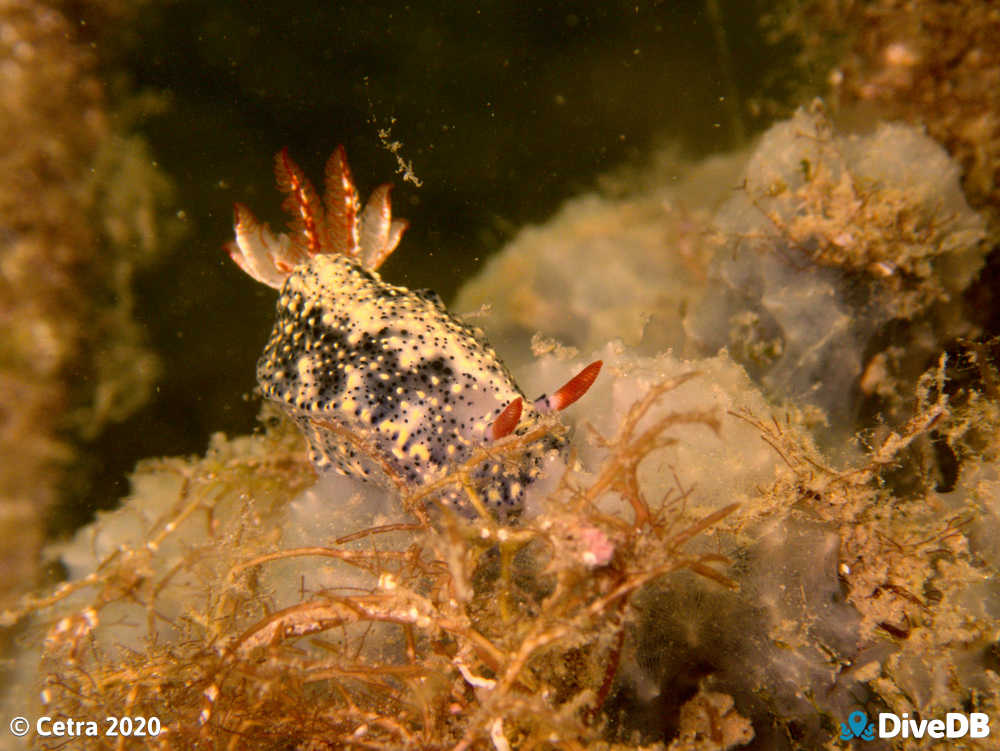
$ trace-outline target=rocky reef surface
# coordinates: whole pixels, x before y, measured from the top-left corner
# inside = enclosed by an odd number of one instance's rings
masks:
[[[886,124],[864,135],[838,134],[818,103],[768,130],[749,152],[669,169],[639,194],[580,196],[543,227],[527,228],[463,290],[455,307],[485,329],[528,394],[599,357],[606,366],[590,393],[545,431],[570,430],[572,451],[538,484],[517,524],[458,517],[435,505],[433,489],[412,487],[402,497],[338,476],[315,477],[296,429],[266,407],[260,433],[238,439],[216,435],[203,458],[148,460],[134,474],[129,498],[50,553],[66,567],[66,582],[2,614],[5,622],[24,623],[32,646],[19,656],[22,680],[49,714],[158,716],[164,727],[153,748],[238,747],[658,748],[687,749],[835,747],[839,726],[855,710],[937,717],[958,709],[1000,716],[997,458],[997,368],[962,306],[988,249],[986,223],[964,203],[956,166],[931,139],[914,127]],[[489,450],[515,463],[528,440],[511,436]],[[444,481],[459,488],[475,457]]]

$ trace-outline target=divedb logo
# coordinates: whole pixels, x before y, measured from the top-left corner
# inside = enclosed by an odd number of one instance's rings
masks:
[[[847,722],[841,723],[840,739],[845,741],[853,739],[872,740],[876,737],[883,738],[912,738],[916,739],[929,738],[935,739],[950,738],[984,738],[990,735],[990,717],[984,713],[947,713],[944,719],[920,720],[910,718],[908,714],[879,713],[877,723],[869,722],[867,715],[861,711],[854,711],[848,717]]]

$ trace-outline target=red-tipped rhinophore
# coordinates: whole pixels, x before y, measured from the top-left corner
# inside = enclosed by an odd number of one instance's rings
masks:
[[[520,420],[523,404],[522,398],[518,397],[507,406],[494,421],[488,430],[488,436],[491,441],[495,441],[508,435],[514,431]]]
[[[543,413],[563,410],[583,396],[594,383],[603,365],[603,361],[599,360],[592,363],[586,367],[550,396],[541,398],[535,402],[536,408]]]

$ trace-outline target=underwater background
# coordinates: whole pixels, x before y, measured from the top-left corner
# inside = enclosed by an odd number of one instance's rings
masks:
[[[233,201],[246,203],[277,229],[285,223],[273,184],[272,156],[284,146],[317,183],[335,145],[344,144],[363,195],[395,175],[398,161],[386,146],[401,141],[400,158],[411,164],[421,186],[394,176],[395,213],[410,220],[405,249],[388,260],[386,279],[413,288],[431,287],[446,300],[524,224],[543,221],[568,197],[594,186],[599,176],[626,163],[641,164],[653,149],[667,145],[692,156],[732,147],[768,121],[763,110],[788,111],[790,44],[767,44],[753,4],[735,4],[714,20],[705,3],[605,4],[416,4],[401,8],[396,3],[298,6],[234,3],[150,3],[102,15],[96,7],[82,32],[96,45],[99,63],[121,93],[119,123],[145,143],[145,155],[169,176],[173,192],[157,206],[163,221],[182,211],[181,238],[135,276],[134,312],[162,363],[156,389],[142,410],[107,428],[86,454],[96,456],[67,513],[98,507],[125,490],[121,479],[139,457],[200,451],[212,430],[246,432],[255,424],[254,365],[274,312],[271,295],[244,280],[220,247],[231,239]],[[753,92],[755,117],[745,101],[732,103],[736,91]],[[730,60],[720,53],[718,34],[723,35]]]
[[[579,743],[674,743],[674,747],[723,748],[755,738],[759,748],[832,745],[853,699],[866,706],[984,707],[998,671],[996,417],[998,217],[1000,190],[1000,10],[988,2],[779,2],[305,4],[160,2],[46,3],[8,0],[0,5],[3,166],[12,179],[0,194],[3,327],[0,333],[0,482],[4,648],[22,660],[15,685],[43,677],[25,664],[52,622],[88,607],[87,601],[23,597],[88,577],[117,545],[141,547],[157,530],[105,517],[86,541],[78,531],[105,510],[157,509],[174,489],[151,479],[158,456],[194,482],[250,457],[283,456],[264,490],[254,469],[227,480],[226,492],[271,498],[265,518],[286,532],[281,545],[321,545],[389,508],[380,497],[363,513],[334,520],[304,492],[314,479],[293,433],[272,413],[263,422],[253,371],[274,317],[274,293],[241,274],[222,247],[232,239],[232,203],[246,203],[277,231],[286,225],[273,174],[273,155],[285,147],[318,185],[327,155],[343,143],[362,196],[389,181],[395,214],[410,221],[402,245],[380,271],[393,284],[436,290],[455,313],[472,313],[532,397],[591,352],[615,365],[571,421],[590,421],[609,437],[642,394],[667,382],[688,388],[672,407],[727,437],[724,451],[700,434],[680,434],[698,458],[677,455],[639,479],[647,497],[702,488],[653,555],[641,534],[601,526],[635,508],[624,503],[578,524],[610,535],[626,582],[644,556],[682,574],[669,586],[634,589],[620,674],[612,688],[599,669],[614,651],[618,613],[577,633],[571,656],[537,669],[566,692],[557,703],[571,716],[569,696],[599,694],[607,730]],[[802,603],[778,605],[762,561],[784,561],[796,571],[814,554],[819,562]],[[682,560],[669,535],[724,511],[739,501],[742,516]],[[680,732],[692,696],[732,723],[701,747]],[[865,606],[859,581],[837,573],[851,554],[872,556],[885,555],[887,575],[864,573]],[[948,685],[924,685],[921,639],[941,652]],[[526,613],[552,593],[530,561],[522,572]],[[295,568],[265,577],[263,588],[291,608],[290,584],[309,573]],[[547,727],[524,720],[522,740],[576,737],[572,719]],[[483,598],[491,591],[490,551],[478,550],[486,563],[468,575]],[[925,616],[942,598],[969,632]],[[789,684],[813,682],[827,691],[824,699],[783,694]],[[726,654],[685,642],[700,627]],[[607,582],[595,573],[578,590],[598,598]],[[143,637],[123,633],[101,637],[139,650]],[[842,677],[803,645],[819,640]],[[701,569],[726,557],[722,586]],[[578,444],[592,471],[608,457]],[[672,484],[677,465],[704,476]],[[574,660],[584,678],[572,687],[564,672]],[[245,523],[235,499],[223,525]],[[716,593],[736,581],[744,601]],[[171,557],[142,569],[154,581]],[[470,544],[460,535],[446,539],[448,550]],[[695,370],[709,385],[686,385]],[[759,683],[740,687],[743,669]],[[44,659],[64,659],[56,644]]]

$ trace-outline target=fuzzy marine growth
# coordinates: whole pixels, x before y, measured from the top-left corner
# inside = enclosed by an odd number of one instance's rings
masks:
[[[275,159],[278,186],[287,195],[285,207],[293,217],[289,233],[276,236],[243,206],[235,206],[235,242],[226,246],[233,260],[250,276],[280,291],[274,328],[256,369],[262,394],[282,405],[305,432],[315,468],[375,481],[402,491],[435,481],[486,443],[532,430],[541,414],[566,407],[585,393],[597,376],[601,362],[591,364],[552,395],[529,403],[479,329],[467,325],[449,314],[438,296],[430,290],[411,290],[385,283],[376,270],[398,245],[407,223],[391,218],[388,186],[378,187],[362,211],[342,146],[337,148],[326,166],[326,192],[322,201],[300,169],[283,150]],[[546,454],[564,449],[565,439],[551,435],[531,446],[517,466],[489,460],[476,471],[477,491],[490,512],[503,519],[520,509],[526,487],[538,476]],[[445,493],[444,500],[470,513],[458,490]]]

